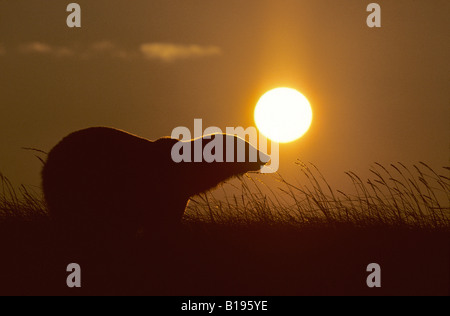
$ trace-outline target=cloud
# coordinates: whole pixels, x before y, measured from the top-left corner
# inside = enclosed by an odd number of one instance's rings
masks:
[[[134,60],[142,58],[165,62],[173,62],[179,60],[212,56],[221,54],[222,52],[220,48],[216,46],[184,45],[165,43],[146,43],[142,44],[136,48],[124,48],[108,40],[101,40],[93,43],[89,45],[72,47],[51,45],[43,42],[32,42],[24,44],[19,47],[19,52],[23,54],[30,54],[43,55],[62,58],[65,57],[72,57],[84,59],[99,58],[112,58]],[[0,56],[3,48],[0,44]]]
[[[115,58],[126,59],[132,59],[138,56],[137,52],[130,49],[125,49],[120,47],[113,42],[106,40],[96,42],[91,45],[88,50],[84,51],[84,57],[88,57],[86,58],[97,56],[107,56]]]
[[[217,55],[220,55],[222,52],[220,48],[216,46],[183,45],[166,43],[145,43],[140,46],[140,51],[146,58],[151,59],[155,59],[160,60],[166,62],[171,62],[182,59],[205,57]]]
[[[20,46],[19,51],[24,54],[32,54],[49,55],[57,57],[67,57],[72,56],[76,53],[73,50],[67,47],[62,47],[52,46],[48,44],[40,42],[32,42]]]
[[[52,48],[48,45],[44,43],[38,42],[32,42],[34,43],[30,43],[22,45],[20,49],[22,53],[30,53],[47,54],[51,52],[52,50]]]
[[[112,56],[119,55],[120,50],[112,42],[108,41],[100,41],[92,44],[88,46],[78,46],[74,47],[62,46],[56,46],[41,42],[32,42],[24,44],[19,47],[19,52],[23,54],[35,54],[51,56],[56,57],[76,57],[86,59],[99,56]]]

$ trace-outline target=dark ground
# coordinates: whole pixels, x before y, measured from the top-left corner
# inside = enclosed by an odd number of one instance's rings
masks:
[[[450,295],[450,234],[448,230],[434,230],[405,227],[372,226],[362,228],[355,225],[312,225],[301,228],[261,224],[242,226],[229,226],[214,224],[186,223],[178,237],[170,241],[153,243],[143,239],[127,241],[90,242],[84,245],[54,230],[48,220],[31,222],[15,221],[0,223],[0,295],[119,295],[242,296],[357,295]],[[82,271],[82,289],[68,289],[66,285],[67,265],[74,262],[80,264]],[[382,289],[369,289],[366,284],[366,267],[371,263],[377,263],[381,266]]]

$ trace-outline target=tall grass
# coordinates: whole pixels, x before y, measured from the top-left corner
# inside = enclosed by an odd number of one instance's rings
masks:
[[[47,218],[48,213],[46,207],[42,194],[39,189],[26,186],[22,184],[19,188],[15,188],[11,182],[4,175],[0,173],[0,221],[17,220],[30,220],[43,219]]]
[[[440,173],[449,173],[450,168],[444,167],[439,173],[423,162],[408,168],[403,163],[392,164],[386,167],[378,163],[370,170],[372,177],[364,181],[355,172],[345,172],[354,189],[351,193],[333,188],[315,165],[296,161],[301,179],[297,185],[287,181],[279,174],[272,175],[275,185],[262,180],[260,175],[248,175],[241,177],[239,181],[195,197],[190,201],[185,217],[186,223],[195,222],[238,225],[258,224],[303,226],[316,224],[321,225],[325,224],[332,225],[349,224],[361,226],[383,225],[406,226],[418,228],[439,228],[450,229],[450,178]],[[40,189],[23,186],[15,188],[7,178],[0,173],[0,221],[13,220],[32,220],[48,218],[48,213]]]
[[[315,165],[296,161],[302,179],[301,184],[292,184],[278,174],[274,175],[278,185],[268,185],[257,176],[244,176],[234,189],[234,193],[215,191],[204,194],[193,199],[189,205],[186,220],[230,224],[247,224],[262,223],[270,225],[281,224],[299,226],[315,224],[327,224],[331,225],[348,224],[363,226],[383,225],[406,226],[417,228],[450,228],[450,178],[433,170],[426,164],[422,162],[410,168],[401,163],[391,165],[386,167],[378,163],[370,170],[372,178],[364,180],[353,172],[346,172],[349,181],[353,184],[354,192],[350,193],[333,188]],[[446,167],[442,171],[447,174],[450,168]]]

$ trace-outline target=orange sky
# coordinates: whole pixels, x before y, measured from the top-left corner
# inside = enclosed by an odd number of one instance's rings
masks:
[[[68,133],[85,127],[101,125],[115,127],[152,139],[168,135],[177,126],[193,127],[194,118],[202,118],[205,126],[253,126],[253,109],[260,96],[268,90],[280,86],[289,86],[302,92],[311,101],[315,119],[309,132],[301,140],[281,147],[280,172],[284,175],[295,174],[293,163],[297,158],[317,164],[333,183],[345,179],[344,171],[351,170],[364,174],[375,161],[387,164],[399,161],[409,164],[423,161],[438,169],[449,164],[450,108],[450,40],[448,42],[450,1],[440,1],[377,1],[382,7],[382,29],[369,29],[366,24],[366,6],[372,1],[352,0],[244,0],[117,1],[113,0],[77,1],[82,7],[82,29],[68,29],[65,23],[67,1],[0,1],[0,171],[17,183],[39,185],[40,162],[21,147],[35,147],[47,151]]]

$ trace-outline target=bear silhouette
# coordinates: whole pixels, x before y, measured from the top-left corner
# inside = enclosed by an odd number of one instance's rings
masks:
[[[113,128],[95,127],[73,133],[66,137],[52,149],[48,156],[42,172],[42,181],[44,194],[50,214],[56,223],[72,233],[84,234],[88,233],[113,235],[117,236],[132,235],[141,229],[148,232],[174,229],[180,222],[190,197],[215,187],[220,183],[230,178],[252,171],[259,171],[269,158],[241,138],[225,134],[215,134],[186,142],[164,137],[153,142]],[[195,151],[202,150],[218,137],[223,137],[222,152],[214,146],[213,155],[223,155],[223,162],[218,161],[208,162],[204,160],[196,163]],[[225,146],[231,142],[236,147],[245,148],[245,159],[238,157],[239,149],[230,153],[230,148]],[[189,161],[174,162],[172,151],[185,156]],[[251,163],[250,154],[257,152],[257,160]],[[227,158],[234,158],[232,162],[227,162]],[[178,143],[178,150],[173,150]]]

